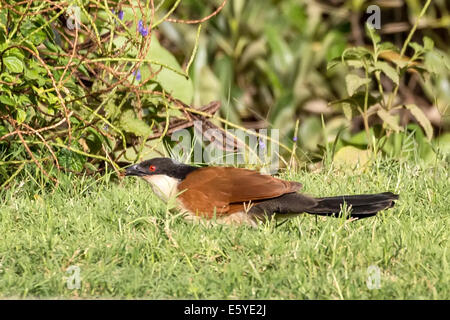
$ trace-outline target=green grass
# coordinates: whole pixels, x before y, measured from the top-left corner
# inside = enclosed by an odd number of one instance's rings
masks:
[[[144,181],[129,177],[119,184],[102,180],[67,178],[54,193],[43,191],[31,182],[33,178],[23,178],[29,182],[0,191],[0,297],[48,298],[71,297],[164,298],[247,298],[292,299],[450,299],[449,240],[449,165],[425,169],[415,165],[378,161],[370,170],[363,173],[341,171],[331,168],[318,173],[303,172],[285,175],[285,178],[303,182],[306,193],[318,196],[393,191],[402,195],[396,206],[376,217],[350,223],[342,219],[316,217],[304,214],[277,227],[269,223],[259,228],[218,226],[211,227],[190,223],[175,215],[168,213],[165,206],[152,193]],[[67,289],[68,266],[79,266],[81,273],[81,289]],[[380,269],[380,288],[369,290],[366,284],[368,267],[374,265]]]

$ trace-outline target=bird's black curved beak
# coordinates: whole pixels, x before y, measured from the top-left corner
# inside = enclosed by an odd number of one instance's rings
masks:
[[[142,176],[143,174],[143,173],[140,169],[138,165],[134,165],[129,167],[127,167],[125,172],[125,176]]]

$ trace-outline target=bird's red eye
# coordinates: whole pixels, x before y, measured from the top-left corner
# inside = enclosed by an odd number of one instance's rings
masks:
[[[153,172],[157,169],[156,168],[154,165],[151,165],[149,168],[150,171]]]

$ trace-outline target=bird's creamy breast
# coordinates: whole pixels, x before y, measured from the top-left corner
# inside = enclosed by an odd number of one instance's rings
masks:
[[[164,175],[153,175],[149,176],[142,177],[143,179],[150,183],[154,193],[163,200],[166,201],[172,197],[176,196],[177,190],[177,186],[180,180]]]

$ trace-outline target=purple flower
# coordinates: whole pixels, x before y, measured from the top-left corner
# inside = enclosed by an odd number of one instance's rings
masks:
[[[259,145],[261,149],[265,149],[266,146],[263,140],[259,139]]]
[[[113,9],[111,9],[111,11],[114,15],[115,14],[115,10]]]
[[[119,20],[123,20],[124,14],[123,10],[120,10],[118,14],[118,16]]]
[[[142,20],[139,20],[138,27],[138,29],[142,36],[145,37],[148,35],[148,31],[144,26]]]
[[[295,135],[293,138],[294,143],[295,142],[297,141],[297,137]]]
[[[132,74],[136,76],[136,80],[139,81],[141,80],[141,73],[139,68],[137,71],[137,74],[136,71],[132,72],[134,73]]]

